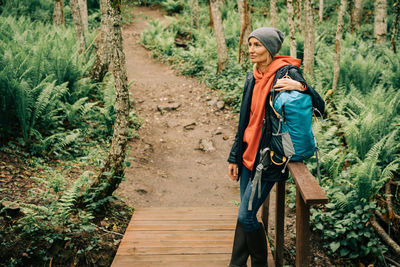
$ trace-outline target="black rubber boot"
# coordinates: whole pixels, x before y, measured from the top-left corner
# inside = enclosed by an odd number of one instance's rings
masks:
[[[247,244],[246,237],[246,233],[240,222],[237,221],[237,225],[236,226],[234,239],[232,253],[231,260],[229,266],[230,267],[247,267],[246,263],[249,256],[248,246]]]
[[[267,267],[268,265],[267,261],[268,251],[265,232],[263,227],[260,227],[260,229],[252,232],[248,232],[246,233],[247,237],[247,243],[251,258],[251,266],[254,267]]]

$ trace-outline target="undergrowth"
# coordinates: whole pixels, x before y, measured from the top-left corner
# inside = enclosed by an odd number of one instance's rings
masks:
[[[53,1],[0,0],[0,185],[11,191],[0,189],[0,266],[109,266],[133,210],[112,196],[94,203],[86,203],[85,209],[76,206],[78,196],[89,194],[87,189],[101,168],[112,138],[115,115],[115,100],[114,79],[110,72],[100,84],[93,81],[87,76],[95,60],[93,47],[79,56],[68,0],[65,3],[66,26],[56,26],[51,23]],[[87,47],[96,35],[94,28],[99,26],[98,3],[88,0],[90,33],[87,39]],[[130,118],[130,138],[135,137],[141,122],[132,108]],[[12,195],[15,190],[19,191],[16,196]]]

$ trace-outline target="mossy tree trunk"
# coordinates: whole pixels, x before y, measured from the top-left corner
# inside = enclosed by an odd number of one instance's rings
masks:
[[[91,197],[93,202],[103,199],[111,195],[118,187],[124,176],[126,148],[128,143],[129,121],[129,98],[128,83],[126,69],[126,61],[123,49],[122,29],[121,8],[121,0],[107,0],[108,8],[111,11],[110,15],[112,26],[110,30],[111,42],[111,55],[112,73],[114,78],[116,95],[115,112],[116,116],[113,129],[114,129],[111,147],[101,171],[89,189],[95,194]]]
[[[323,21],[323,16],[324,4],[324,0],[319,0],[319,23]]]
[[[361,22],[362,18],[363,4],[363,0],[355,0],[354,3],[354,7],[352,11],[353,23],[353,29],[360,29]]]
[[[395,52],[393,53],[397,53],[396,46],[396,42],[398,31],[398,27],[400,15],[400,1],[397,1],[397,2],[393,4],[395,17],[393,28],[393,31],[391,39],[391,49]]]
[[[304,11],[305,15],[304,38],[304,72],[309,74],[313,74],[314,56],[314,21],[313,4],[312,0],[304,0]]]
[[[296,20],[297,30],[302,34],[304,34],[303,14],[303,0],[297,0],[295,1],[296,5],[295,13],[296,15]]]
[[[277,20],[278,16],[277,7],[277,1],[275,0],[270,0],[270,19],[271,27],[277,28]]]
[[[65,25],[64,11],[63,4],[63,0],[54,0],[53,18],[53,23],[57,25]]]
[[[79,3],[81,15],[83,28],[85,36],[87,36],[89,32],[88,27],[88,18],[87,1],[85,0],[79,0]]]
[[[81,13],[79,4],[78,0],[70,0],[70,4],[73,20],[75,27],[76,36],[78,44],[78,53],[81,54],[85,49],[85,38],[83,26]]]
[[[387,4],[386,0],[375,0],[374,9],[374,36],[376,39],[377,44],[381,43],[385,43],[386,41],[387,27]]]
[[[191,14],[191,27],[197,29],[199,28],[199,4],[198,0],[191,0],[191,6],[190,10]]]
[[[340,60],[341,44],[343,32],[344,18],[344,16],[347,4],[347,0],[341,0],[340,9],[338,16],[337,24],[337,28],[335,40],[335,46],[334,67],[334,72],[332,86],[332,91],[335,91],[337,88],[340,70]]]
[[[211,0],[210,2],[211,6],[211,10],[212,14],[215,33],[217,41],[218,51],[218,62],[217,73],[219,73],[224,70],[226,66],[227,56],[227,48],[224,35],[222,20],[220,9],[221,4],[222,4],[221,0]]]
[[[102,81],[109,68],[110,63],[111,59],[111,42],[112,20],[112,16],[113,12],[111,7],[110,0],[100,0],[101,24],[99,33],[96,41],[97,47],[96,60],[89,74],[91,78],[97,81]]]
[[[247,39],[250,34],[252,30],[251,23],[251,15],[248,0],[238,0],[238,10],[240,21],[241,28],[240,29],[239,49],[238,58],[238,62],[241,63],[248,55],[248,41]]]
[[[290,47],[290,56],[296,58],[297,54],[296,43],[296,38],[295,21],[295,17],[293,5],[293,0],[287,0],[288,18],[289,27]]]
[[[209,24],[210,27],[214,27],[214,23],[213,19],[212,10],[211,5],[212,7],[211,0],[209,0],[209,6],[208,4],[209,10],[209,15],[210,19]]]

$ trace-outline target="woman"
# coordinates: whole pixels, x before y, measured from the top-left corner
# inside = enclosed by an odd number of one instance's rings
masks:
[[[289,90],[297,90],[310,95],[314,106],[322,115],[324,110],[324,102],[315,90],[306,83],[299,69],[301,60],[285,56],[275,56],[280,49],[284,38],[283,33],[273,28],[263,27],[252,32],[248,38],[250,59],[254,64],[253,73],[247,74],[242,100],[238,129],[228,160],[229,164],[228,171],[229,177],[236,181],[240,180],[240,195],[241,201],[235,234],[230,267],[237,267],[246,266],[247,258],[251,256],[252,267],[267,266],[267,246],[265,232],[261,224],[257,219],[256,215],[258,210],[267,197],[275,182],[287,179],[289,172],[282,172],[282,166],[273,166],[262,172],[261,181],[261,197],[251,197],[252,181],[256,172],[253,167],[260,156],[259,151],[268,146],[271,134],[268,118],[270,110],[266,100],[272,88],[276,91]],[[285,75],[289,75],[291,79],[287,79]],[[295,65],[289,68],[288,65]]]

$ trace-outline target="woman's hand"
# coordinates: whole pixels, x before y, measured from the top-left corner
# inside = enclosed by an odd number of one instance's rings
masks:
[[[237,181],[238,175],[238,165],[233,163],[229,163],[228,168],[228,174],[231,180],[236,181]]]
[[[277,80],[275,85],[274,87],[275,91],[294,90],[302,91],[306,89],[305,88],[304,85],[300,82],[296,81],[292,79],[286,78],[282,78]]]

